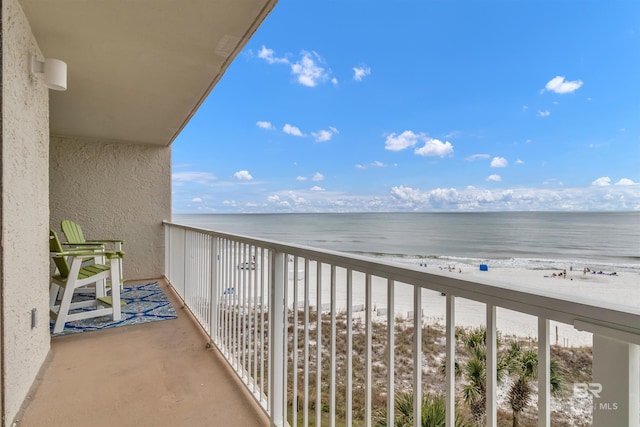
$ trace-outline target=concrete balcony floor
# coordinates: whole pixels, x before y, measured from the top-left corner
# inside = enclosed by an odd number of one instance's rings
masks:
[[[165,281],[158,280],[178,313],[177,319],[52,338],[50,353],[15,425],[23,427],[66,426],[269,426],[269,421],[255,401],[234,374],[217,350],[206,349],[207,338],[186,310],[181,308],[178,298]]]

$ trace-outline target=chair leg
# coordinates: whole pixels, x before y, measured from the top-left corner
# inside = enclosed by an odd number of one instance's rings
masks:
[[[120,303],[121,299],[120,293],[121,287],[121,283],[119,279],[121,274],[120,267],[121,258],[117,259],[112,259],[110,263],[111,283],[111,291],[113,314],[113,320],[118,321],[122,319],[121,311],[121,307]]]
[[[63,331],[70,310],[71,302],[73,297],[74,291],[73,287],[68,286],[64,288],[64,291],[58,310],[53,332],[55,333],[59,333]]]
[[[53,309],[58,299],[60,290],[62,289],[60,286],[55,283],[51,282],[50,285],[50,296],[49,305],[50,309]]]

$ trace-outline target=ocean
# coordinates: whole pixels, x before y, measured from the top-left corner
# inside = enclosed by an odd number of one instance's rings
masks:
[[[512,267],[534,269],[561,269],[570,266],[581,271],[585,267],[595,270],[640,272],[640,212],[485,212],[479,213],[315,213],[293,214],[173,214],[173,222],[206,229],[374,257],[381,257],[397,261],[441,266],[461,264],[475,265],[487,263],[496,267]]]

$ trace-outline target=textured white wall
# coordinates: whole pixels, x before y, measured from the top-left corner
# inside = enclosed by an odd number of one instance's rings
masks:
[[[41,55],[28,23],[17,0],[2,0],[2,106],[3,110],[2,161],[2,246],[3,267],[2,274],[4,292],[2,296],[4,331],[3,351],[5,399],[4,415],[8,426],[13,420],[36,376],[50,348],[48,317],[49,254],[48,248],[49,202],[48,164],[49,130],[48,91],[40,81],[29,73],[29,59],[31,54]],[[31,329],[31,311],[34,307],[39,313],[39,323],[36,328]]]
[[[157,278],[164,272],[164,232],[161,221],[171,219],[171,148],[119,143],[112,143],[76,138],[51,137],[50,154],[50,226],[61,235],[60,224],[63,219],[70,219],[80,224],[86,239],[125,239],[125,257],[123,261],[124,276],[125,280]]]

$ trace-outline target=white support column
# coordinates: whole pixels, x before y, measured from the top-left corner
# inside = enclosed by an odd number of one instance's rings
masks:
[[[422,427],[422,292],[422,288],[414,285],[414,338],[413,347],[414,359],[414,376],[413,380],[414,398],[414,427]]]
[[[269,395],[271,412],[272,426],[286,426],[285,412],[283,411],[285,399],[284,393],[285,387],[283,375],[284,369],[284,311],[285,307],[284,294],[284,286],[286,286],[285,253],[278,252],[273,254],[272,263],[269,318],[270,322],[269,333],[270,341],[269,345],[270,353],[269,375],[270,391]]]
[[[455,427],[455,350],[456,346],[455,329],[455,296],[448,294],[446,296],[446,352],[445,356],[446,370],[446,427]]]
[[[496,314],[496,306],[487,303],[486,312],[486,423],[485,425],[489,427],[497,427],[497,407],[496,403],[497,395],[497,371]]]
[[[550,382],[550,348],[549,325],[549,320],[539,316],[538,321],[538,427],[550,427],[550,393],[551,389]]]
[[[594,332],[593,337],[593,355],[592,382],[587,387],[593,398],[593,427],[616,426],[627,426],[638,427],[640,423],[639,415],[640,383],[640,353],[638,345],[612,339]]]

